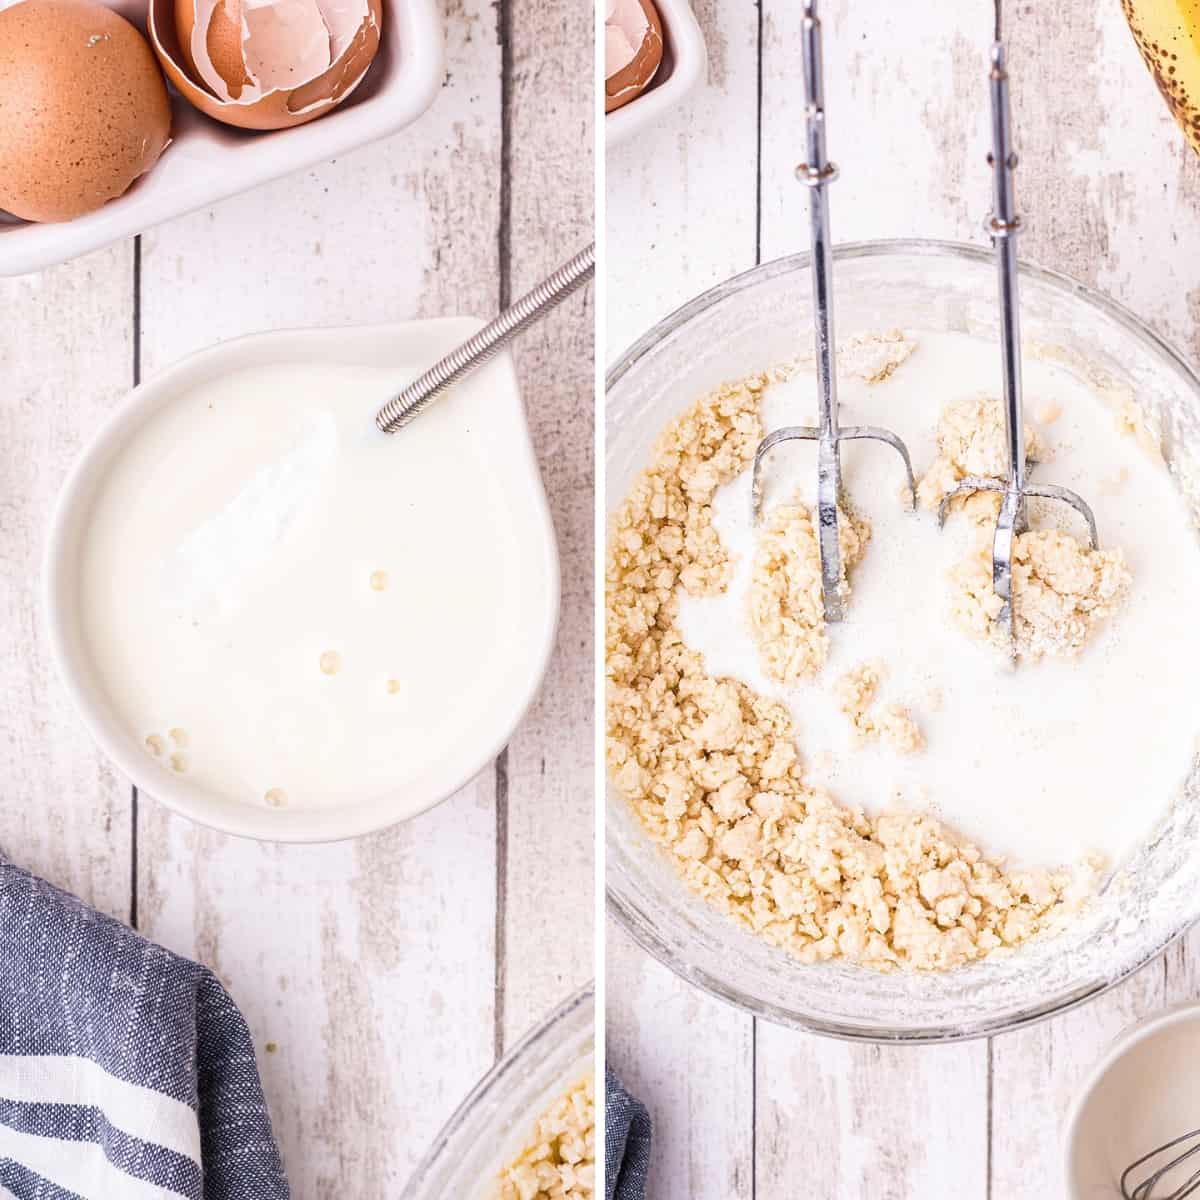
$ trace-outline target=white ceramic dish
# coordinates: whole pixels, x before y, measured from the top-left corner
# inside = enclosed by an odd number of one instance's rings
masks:
[[[545,587],[530,587],[519,608],[526,626],[494,652],[513,661],[488,664],[512,685],[481,721],[466,729],[452,753],[434,760],[393,797],[348,800],[337,807],[272,809],[208,791],[185,775],[174,773],[146,754],[141,739],[119,721],[87,651],[79,609],[79,549],[90,519],[91,502],[110,464],[147,421],[176,398],[227,372],[274,363],[349,363],[383,367],[430,363],[476,332],[481,323],[471,318],[449,318],[385,326],[269,333],[227,342],[181,361],[133,391],[98,432],[73,469],[61,493],[47,543],[44,574],[44,604],[53,658],[78,713],[103,752],[140,790],[194,821],[238,835],[285,842],[327,841],[370,833],[428,808],[452,794],[491,761],[507,741],[540,686],[553,645],[558,616],[559,576],[556,540],[511,360],[503,354],[481,370],[495,373],[494,403],[509,408],[494,451],[511,473],[510,487],[517,519],[528,522]],[[538,653],[516,655],[515,646],[538,646]]]
[[[664,31],[664,54],[661,66],[650,86],[638,97],[605,117],[606,145],[610,148],[628,140],[661,117],[664,112],[680,103],[705,76],[707,68],[706,50],[702,32],[688,0],[655,0]]]
[[[473,1090],[442,1130],[403,1192],[400,1200],[489,1200],[497,1173],[520,1152],[538,1115],[559,1097],[585,1079],[594,1068],[594,996],[591,984],[572,996],[510,1052]]]
[[[1064,1193],[1072,1200],[1120,1200],[1120,1176],[1127,1167],[1148,1152],[1200,1126],[1200,1093],[1195,1066],[1200,1050],[1200,1004],[1182,1004],[1147,1018],[1122,1033],[1087,1078],[1074,1103],[1064,1129]],[[1190,1160],[1183,1175],[1164,1180],[1154,1195],[1168,1195],[1171,1181],[1177,1186],[1200,1167],[1200,1155]]]
[[[0,275],[9,276],[35,271],[142,232],[155,225],[292,172],[332,158],[397,131],[416,120],[433,102],[444,76],[443,17],[439,0],[390,0],[385,4],[383,39],[375,61],[356,91],[334,111],[305,125],[269,133],[248,133],[213,122],[172,92],[173,139],[157,165],[122,196],[93,213],[66,223],[34,224],[0,216]],[[144,32],[147,0],[107,0]],[[10,7],[9,0],[0,0],[0,8]]]

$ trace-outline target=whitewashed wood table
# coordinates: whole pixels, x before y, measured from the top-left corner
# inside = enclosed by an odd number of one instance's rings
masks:
[[[790,1200],[797,1195],[1018,1200],[1059,1194],[1059,1127],[1075,1088],[1107,1042],[1136,1017],[1200,991],[1200,931],[1098,1002],[1024,1031],[970,1044],[925,1048],[853,1046],[802,1035],[753,1020],[683,984],[611,930],[607,993],[609,1058],[655,1112],[657,1145],[649,1200]],[[1118,5],[1066,0],[1058,5],[1009,4],[1007,22],[1014,91],[1024,256],[1098,287],[1134,310],[1195,361],[1200,359],[1200,161],[1185,145],[1138,56]],[[607,156],[607,361],[678,304],[740,270],[807,246],[806,199],[791,173],[804,154],[798,4],[790,0],[697,0],[710,54],[710,84],[649,135]],[[833,199],[835,241],[917,235],[980,242],[989,206],[985,73],[992,4],[892,4],[884,0],[826,0],[824,7],[831,157],[843,168]]]
[[[58,487],[81,446],[133,382],[192,351],[253,330],[472,313],[487,317],[591,240],[592,220],[592,18],[586,7],[529,0],[447,2],[448,81],[429,114],[391,140],[159,228],[140,238],[36,276],[0,283],[0,624],[6,648],[0,671],[0,846],[11,858],[169,947],[213,967],[248,1016],[295,1197],[373,1200],[396,1194],[444,1120],[500,1053],[592,974],[592,842],[592,302],[589,288],[526,337],[514,351],[562,550],[563,614],[556,651],[541,694],[500,759],[448,803],[394,830],[353,843],[305,848],[259,844],[205,832],[132,791],[93,749],[53,675],[37,603],[41,544]]]

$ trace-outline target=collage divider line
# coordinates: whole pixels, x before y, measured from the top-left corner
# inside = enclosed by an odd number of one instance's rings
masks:
[[[764,0],[755,0],[757,19],[755,199],[754,266],[762,265],[763,202],[763,131],[764,89]],[[759,1083],[757,1066],[758,1052],[758,1018],[751,1017],[751,1151],[750,1199],[757,1200],[758,1096]]]
[[[512,203],[513,55],[512,51],[513,25],[512,0],[496,0],[497,20],[497,33],[501,54],[500,98],[501,102],[500,188],[498,240],[500,285],[499,290],[499,309],[503,310],[510,304],[512,288],[511,271]]]
[[[605,193],[607,182],[604,88],[599,86],[593,98],[593,224],[596,247],[596,270],[592,282],[593,308],[593,523],[592,668],[593,832],[593,927],[594,1069],[598,1095],[605,1094],[607,1078],[607,936],[605,811],[607,803],[605,745],[604,669],[605,617],[604,573],[607,507],[605,442],[606,428],[606,396],[604,381],[608,350],[604,316],[607,306],[606,286],[607,246]],[[606,1105],[602,1103],[595,1106],[596,1168],[600,1179],[607,1178],[607,1134]],[[599,8],[593,10],[593,78],[598,81],[604,78],[605,40],[598,35]]]
[[[512,0],[496,0],[497,32],[501,61],[500,84],[501,131],[499,217],[497,236],[498,278],[498,311],[505,309],[512,300],[512,111],[513,63],[512,47],[513,27]],[[496,908],[494,934],[493,1056],[499,1062],[505,1050],[507,954],[508,790],[508,745],[495,757],[494,768]]]
[[[763,104],[764,82],[764,25],[763,0],[755,0],[757,19],[756,142],[755,238],[755,265],[761,265],[763,201]]]
[[[507,948],[506,922],[507,910],[508,828],[508,750],[506,746],[496,758],[494,765],[496,825],[495,867],[496,904],[494,944],[493,1056],[498,1062],[505,1050],[505,1034],[507,970],[506,956]]]
[[[134,388],[140,384],[142,372],[141,318],[142,284],[142,236],[134,237],[133,251],[132,308],[132,380]],[[138,929],[139,914],[138,907],[139,886],[138,869],[139,794],[136,786],[130,782],[130,880],[129,923],[134,930]]]
[[[750,1184],[750,1200],[757,1200],[757,1134],[758,1112],[758,1077],[757,1070],[758,1048],[758,1017],[751,1017],[751,1065],[752,1069],[751,1122],[751,1161]]]
[[[994,1038],[988,1036],[987,1041],[986,1123],[985,1178],[985,1200],[992,1200],[993,1192],[993,1108],[994,1054]]]

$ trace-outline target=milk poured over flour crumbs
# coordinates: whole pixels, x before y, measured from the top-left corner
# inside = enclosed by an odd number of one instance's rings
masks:
[[[1193,758],[1196,722],[1186,701],[1200,653],[1187,628],[1200,592],[1200,557],[1186,510],[1130,397],[1104,396],[1045,360],[1028,364],[1030,412],[1049,428],[1038,446],[1041,477],[1092,497],[1106,549],[1093,551],[1050,523],[1073,518],[1031,503],[1035,529],[1014,544],[1014,577],[1027,653],[1015,671],[988,641],[992,589],[977,585],[981,506],[996,501],[980,492],[939,532],[933,513],[911,511],[894,454],[861,442],[845,446],[846,509],[838,536],[853,592],[844,624],[825,626],[812,504],[815,469],[811,443],[773,451],[759,528],[751,527],[750,466],[766,429],[814,423],[816,387],[810,363],[767,369],[699,396],[661,432],[649,464],[612,515],[606,580],[607,754],[613,784],[689,886],[713,906],[807,963],[840,957],[880,968],[950,969],[1060,929],[1176,799]],[[891,426],[907,440],[918,474],[941,480],[980,458],[977,474],[1003,470],[1003,422],[995,390],[995,348],[966,336],[895,333],[847,341],[838,357],[845,421]]]
[[[852,574],[853,595],[843,623],[829,627],[830,654],[820,676],[785,688],[764,674],[744,615],[755,543],[748,471],[716,491],[713,507],[715,530],[736,559],[730,586],[719,596],[695,597],[679,591],[679,622],[686,644],[702,653],[709,674],[735,677],[760,694],[785,702],[797,727],[808,780],[871,815],[890,808],[927,809],[992,855],[1023,866],[1063,865],[1095,851],[1116,867],[1159,820],[1190,768],[1200,725],[1192,693],[1200,668],[1193,618],[1200,600],[1200,553],[1187,511],[1163,464],[1131,428],[1129,418],[1068,369],[1025,355],[1025,417],[1048,450],[1030,477],[1078,490],[1094,508],[1103,548],[1123,550],[1133,581],[1123,608],[1075,658],[1046,658],[1007,669],[948,620],[948,572],[964,555],[967,533],[965,518],[952,515],[943,531],[928,512],[910,513],[900,501],[903,473],[894,452],[867,442],[843,443],[842,463],[847,497],[872,528],[869,543]],[[878,424],[895,430],[909,446],[918,479],[935,458],[934,431],[944,404],[967,396],[998,396],[996,348],[964,334],[912,332],[916,350],[887,377],[874,384],[843,369],[839,379],[843,424]],[[885,741],[861,741],[839,707],[834,683],[865,663],[881,664],[880,702],[898,704],[918,724],[926,746],[918,753],[900,754]],[[802,367],[791,379],[767,388],[762,407],[763,427],[815,423],[816,383],[812,368]],[[767,507],[796,492],[815,500],[815,452],[811,444],[793,443],[772,462],[765,501]],[[1082,525],[1064,506],[1031,504],[1035,525],[1059,525],[1082,537]]]
[[[521,536],[525,513],[514,509],[510,473],[498,470],[486,375],[467,382],[397,437],[377,432],[373,413],[414,372],[306,363],[241,370],[200,386],[164,407],[119,451],[98,488],[83,544],[80,581],[83,633],[92,662],[120,721],[162,765],[230,798],[277,807],[316,807],[393,795],[449,754],[512,685],[492,663],[496,644],[529,636],[519,615],[531,592],[553,587],[536,539]],[[535,662],[540,645],[515,648]]]

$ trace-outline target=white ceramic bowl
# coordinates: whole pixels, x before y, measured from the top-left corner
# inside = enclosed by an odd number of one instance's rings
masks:
[[[655,0],[664,32],[664,52],[662,64],[648,88],[637,97],[605,117],[606,145],[610,148],[635,136],[638,132],[659,119],[664,112],[677,105],[705,76],[707,68],[706,50],[702,32],[688,0]]]
[[[1064,1131],[1064,1191],[1071,1200],[1119,1200],[1121,1174],[1131,1164],[1154,1149],[1200,1126],[1200,1076],[1196,1065],[1200,1058],[1200,1004],[1183,1004],[1147,1018],[1125,1031],[1088,1076],[1069,1114]],[[1163,1196],[1200,1168],[1200,1154],[1189,1160],[1184,1174],[1165,1177],[1154,1195]],[[1173,1156],[1169,1155],[1142,1169],[1129,1183],[1134,1184]],[[1178,1147],[1176,1154],[1199,1141],[1193,1140]]]
[[[472,1091],[443,1129],[401,1195],[402,1200],[488,1200],[498,1172],[520,1152],[539,1114],[569,1089],[583,1081],[594,1068],[594,996],[591,984],[566,1001],[502,1060]]]
[[[0,218],[0,275],[9,276],[35,271],[142,232],[155,225],[292,172],[335,157],[397,131],[416,120],[432,104],[444,77],[443,18],[440,0],[385,0],[383,39],[376,58],[363,81],[343,104],[319,119],[294,128],[266,133],[249,133],[210,120],[172,91],[173,139],[157,165],[122,196],[90,214],[65,223],[38,224]],[[106,0],[144,32],[148,0]],[[0,8],[10,7],[10,0],[0,0]]]
[[[273,363],[343,363],[387,367],[433,362],[473,334],[482,323],[472,318],[448,318],[382,326],[269,333],[227,342],[187,358],[133,390],[93,438],[64,484],[47,542],[44,571],[44,604],[52,653],[60,675],[85,726],[112,763],[142,791],[194,821],[237,835],[284,842],[327,841],[367,834],[431,807],[468,782],[500,752],[537,692],[552,650],[558,618],[559,570],[554,530],[510,357],[504,353],[480,370],[494,373],[493,403],[508,408],[505,437],[496,441],[495,452],[510,471],[513,502],[545,556],[538,574],[546,586],[531,587],[520,608],[525,628],[494,650],[501,662],[488,664],[512,684],[485,719],[464,730],[458,747],[405,784],[401,794],[368,800],[352,798],[335,808],[266,808],[210,791],[147,755],[139,737],[119,722],[89,657],[80,622],[78,565],[93,496],[111,462],[148,419],[185,392],[231,371]],[[516,647],[538,646],[538,652],[523,657]]]

